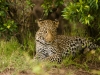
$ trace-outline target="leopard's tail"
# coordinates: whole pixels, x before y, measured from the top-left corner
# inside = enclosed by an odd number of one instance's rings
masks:
[[[83,54],[84,52],[84,54],[88,52],[95,53],[96,50],[100,48],[100,46],[96,44],[92,43],[94,42],[90,42],[87,44],[86,45],[84,48]]]

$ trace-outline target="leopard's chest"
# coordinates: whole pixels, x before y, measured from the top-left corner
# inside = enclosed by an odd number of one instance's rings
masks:
[[[52,55],[57,53],[57,46],[53,45],[54,44],[50,45],[42,44],[38,42],[36,42],[36,53],[41,53],[46,56],[49,57],[47,56],[52,56]]]

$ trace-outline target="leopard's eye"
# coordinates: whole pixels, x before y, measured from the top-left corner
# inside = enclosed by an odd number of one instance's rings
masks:
[[[44,32],[47,33],[47,31]]]
[[[47,31],[44,31],[44,33],[47,33]]]
[[[44,24],[44,21],[39,22],[42,24]]]

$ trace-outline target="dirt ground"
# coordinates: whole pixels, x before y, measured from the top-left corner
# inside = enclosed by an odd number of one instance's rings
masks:
[[[58,67],[53,67],[48,70],[44,69],[45,71],[45,73],[43,74],[37,74],[40,75],[100,75],[100,64],[96,65],[89,66],[90,69],[89,70],[85,70],[81,68],[77,68],[73,65],[67,67],[57,68]],[[4,70],[1,74],[0,72],[0,75],[38,75],[29,70],[25,71],[18,72],[19,73],[14,74],[14,72],[16,72],[14,69],[8,69]]]

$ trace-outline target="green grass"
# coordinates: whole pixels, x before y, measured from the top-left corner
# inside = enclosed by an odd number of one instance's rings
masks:
[[[6,41],[2,40],[0,42],[0,72],[4,71],[6,68],[12,68],[16,69],[16,72],[24,70],[31,69],[33,64],[32,61],[31,57],[30,57],[28,49],[27,51],[25,50],[23,50],[22,46],[18,43],[16,39],[12,38],[10,41]],[[30,45],[32,45],[31,43]]]
[[[33,61],[33,54],[35,53],[33,53],[35,49],[33,48],[35,48],[34,39],[34,38],[28,41],[27,45],[25,44],[23,45],[19,44],[17,40],[15,39],[17,38],[12,38],[12,39],[8,41],[2,40],[0,42],[0,73],[1,73],[7,69],[14,69],[15,71],[14,70],[14,75],[17,75],[19,72],[24,71],[28,71],[26,70],[30,71],[29,70],[33,73],[33,72],[37,75],[44,74],[42,75],[47,75],[43,69],[44,68],[46,64],[44,66],[43,63],[40,63],[36,61]],[[28,44],[28,48],[27,46]]]
[[[35,50],[34,38],[28,41],[27,44],[28,44],[28,48],[25,47],[27,47],[24,43],[23,47],[20,43],[19,45],[18,40],[17,42],[16,38],[12,38],[12,39],[8,41],[2,40],[0,42],[0,72],[3,72],[4,70],[8,68],[8,69],[12,68],[16,70],[14,73],[16,74],[14,75],[17,75],[18,72],[25,71],[29,70],[35,73],[37,74],[35,75],[41,75],[39,74],[43,75],[41,74],[45,75],[49,75],[47,74],[49,73],[45,72],[45,67],[48,70],[50,70],[51,67],[56,65],[57,68],[61,68],[63,64],[64,68],[65,67],[72,65],[76,66],[78,68],[83,68],[87,70],[88,70],[88,62],[91,62],[92,65],[92,63],[94,64],[96,62],[100,62],[100,49],[99,49],[94,53],[96,54],[91,54],[89,53],[83,56],[85,57],[83,59],[86,59],[82,61],[80,59],[82,59],[82,57],[81,55],[77,57],[73,60],[69,57],[65,59],[64,60],[61,64],[53,64],[49,63],[49,64],[44,62],[42,63],[37,62],[35,61],[34,63],[33,58],[33,54],[35,53],[33,53]],[[81,63],[79,62],[81,61]]]

